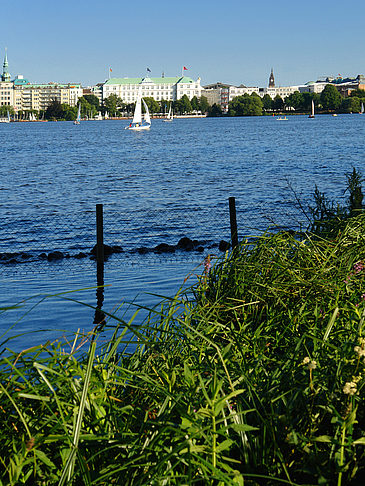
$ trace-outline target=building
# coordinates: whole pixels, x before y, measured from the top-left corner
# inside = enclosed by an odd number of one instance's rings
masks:
[[[63,104],[67,104],[71,106],[76,106],[78,100],[82,95],[82,88],[80,84],[61,84],[52,82],[47,84],[34,84],[23,78],[23,76],[17,76],[14,82],[14,108],[16,112],[21,111],[38,110],[46,110],[51,103],[55,100]]]
[[[192,78],[184,76],[176,77],[163,77],[153,78],[148,77],[140,78],[112,78],[106,81],[103,86],[103,101],[113,93],[120,98],[127,104],[135,102],[140,91],[143,97],[152,97],[158,101],[164,100],[175,101],[181,98],[185,94],[190,100],[195,96],[199,98],[201,95],[200,77],[195,82]]]
[[[272,67],[269,79],[268,87],[271,88],[275,88],[275,81],[273,72],[273,68]]]
[[[0,106],[14,106],[13,89],[13,84],[11,81],[11,76],[8,71],[7,51],[5,51],[5,55],[3,65],[3,72],[0,78]]]

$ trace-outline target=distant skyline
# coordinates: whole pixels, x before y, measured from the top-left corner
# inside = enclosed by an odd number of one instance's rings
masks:
[[[113,77],[136,77],[146,75],[149,67],[151,77],[180,75],[183,66],[187,67],[185,74],[195,79],[200,76],[202,85],[220,82],[236,85],[267,86],[271,67],[274,71],[276,86],[299,85],[326,76],[355,76],[365,73],[365,60],[363,46],[363,23],[365,4],[358,4],[352,9],[346,9],[343,2],[324,0],[317,2],[310,0],[300,3],[284,0],[253,2],[232,1],[224,3],[213,0],[208,3],[187,0],[183,2],[155,1],[124,2],[112,0],[102,3],[91,0],[52,2],[41,0],[28,1],[20,0],[2,6],[0,49],[1,69],[6,46],[8,50],[9,71],[13,77],[20,73],[31,82],[78,82],[85,86],[105,81],[111,67]]]

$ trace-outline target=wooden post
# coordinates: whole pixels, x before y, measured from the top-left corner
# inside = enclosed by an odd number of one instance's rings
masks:
[[[237,225],[236,212],[235,197],[230,197],[229,200],[230,221],[231,235],[231,241],[232,247],[233,249],[237,247],[238,245],[238,238]]]
[[[103,231],[103,204],[96,204],[96,251],[97,273],[97,285],[96,294],[97,304],[95,312],[94,323],[97,325],[95,331],[101,331],[105,324],[105,315],[102,311],[102,309],[104,298],[104,254]],[[94,334],[93,339],[95,338],[96,334]]]
[[[97,285],[104,285],[104,254],[103,231],[103,204],[96,204],[96,228],[97,250],[96,254],[97,266]]]

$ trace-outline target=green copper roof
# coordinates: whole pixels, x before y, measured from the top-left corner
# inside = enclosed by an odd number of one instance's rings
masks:
[[[136,78],[112,78],[105,82],[105,85],[113,85],[117,84],[120,85],[141,84],[143,80],[147,83],[152,81],[155,84],[165,84],[188,83],[194,83],[195,81],[189,77],[184,77],[179,76],[175,77],[154,77],[152,78],[148,77],[140,78],[142,77]]]

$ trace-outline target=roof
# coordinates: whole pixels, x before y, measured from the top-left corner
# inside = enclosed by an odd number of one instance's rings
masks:
[[[195,82],[192,78],[184,76],[177,76],[175,77],[155,77],[151,78],[149,77],[127,78],[129,77],[121,78],[112,78],[108,80],[103,84],[108,85],[114,85],[119,84],[117,85],[141,84],[142,82],[146,83],[151,82],[155,84],[165,84],[188,83],[193,83]]]

